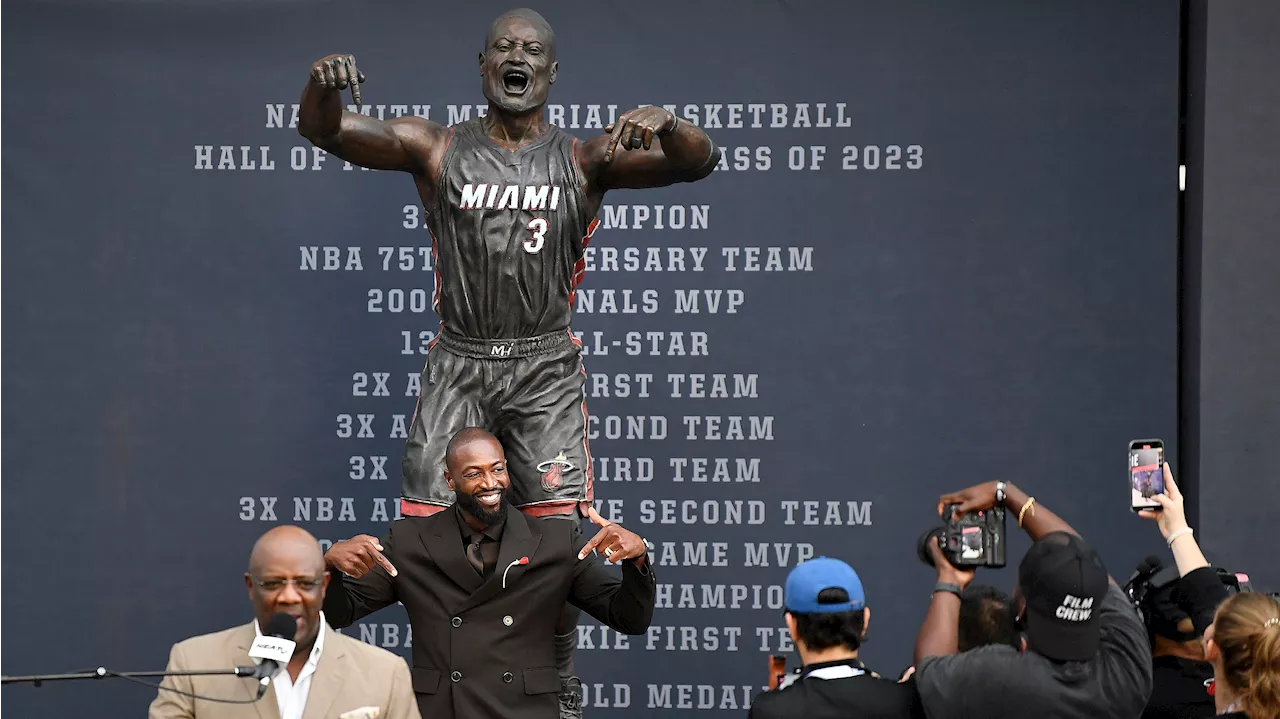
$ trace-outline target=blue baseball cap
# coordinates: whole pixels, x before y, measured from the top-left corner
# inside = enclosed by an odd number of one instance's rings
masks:
[[[851,566],[841,560],[824,557],[817,557],[800,564],[791,571],[786,580],[785,589],[785,604],[788,611],[798,614],[814,614],[837,613],[863,609],[865,605],[865,598],[862,584],[858,576]],[[832,603],[819,603],[818,596],[821,591],[830,588],[844,589],[850,601]]]

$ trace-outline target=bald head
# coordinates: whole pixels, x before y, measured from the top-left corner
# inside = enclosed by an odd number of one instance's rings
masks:
[[[260,574],[265,567],[271,566],[286,565],[290,570],[306,573],[324,574],[324,558],[318,540],[306,530],[296,526],[282,525],[269,530],[254,543],[249,562],[249,570],[251,574]]]
[[[538,12],[525,8],[505,12],[492,23],[486,35],[485,47],[478,57],[483,91],[490,105],[489,113],[495,117],[525,117],[541,112],[558,72],[554,31]]]
[[[496,437],[488,431],[478,427],[467,427],[456,433],[450,440],[446,448],[445,461],[446,467],[451,468],[455,467],[460,452],[468,445],[479,442],[490,443],[494,445],[501,446]]]
[[[320,545],[316,538],[300,527],[284,525],[273,528],[260,537],[253,547],[245,580],[259,627],[266,627],[274,615],[284,613],[295,619],[297,627],[295,635],[295,654],[308,655],[321,628],[320,613],[329,579]]]
[[[517,8],[505,12],[492,22],[485,39],[485,49],[491,47],[495,39],[508,28],[510,22],[514,20],[522,21],[532,27],[537,33],[542,42],[547,45],[554,58],[555,35],[550,25],[542,15],[536,11],[528,8]]]

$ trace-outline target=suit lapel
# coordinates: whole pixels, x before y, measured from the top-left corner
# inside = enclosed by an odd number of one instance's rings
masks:
[[[523,557],[532,558],[540,541],[541,535],[534,535],[529,527],[528,520],[523,513],[512,507],[508,511],[499,552],[498,560],[492,576],[477,589],[464,601],[458,611],[464,611],[487,601],[503,591],[503,576],[505,571],[506,579],[506,587],[510,588],[517,582],[527,565],[511,564]],[[472,575],[476,574],[460,551],[463,562]]]
[[[468,593],[474,592],[483,584],[483,579],[466,559],[455,507],[445,511],[439,512],[431,517],[420,536],[430,556],[445,574]]]
[[[321,719],[329,716],[327,712],[339,695],[347,672],[343,670],[347,663],[346,654],[346,642],[351,640],[326,627],[325,643],[311,680],[302,719]]]
[[[256,636],[254,626],[251,622],[240,629],[235,635],[235,651],[233,662],[236,666],[250,665],[254,663],[248,653],[251,645]],[[273,682],[262,697],[251,705],[260,719],[281,719]],[[246,699],[254,699],[259,689],[259,682],[239,680]]]

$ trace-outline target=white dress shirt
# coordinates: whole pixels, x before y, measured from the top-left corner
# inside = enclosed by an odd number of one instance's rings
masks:
[[[322,652],[327,626],[323,611],[319,615],[320,628],[308,659],[299,673],[296,683],[292,680],[286,668],[283,664],[271,680],[275,690],[276,699],[281,719],[302,719],[310,689],[312,676],[315,672]],[[254,623],[256,635],[261,636],[261,630],[256,618]],[[255,663],[261,663],[260,659],[254,659]]]

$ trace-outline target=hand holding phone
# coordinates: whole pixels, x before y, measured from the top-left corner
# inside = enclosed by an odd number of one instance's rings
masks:
[[[1144,509],[1138,511],[1138,515],[1142,518],[1156,520],[1162,535],[1166,540],[1176,532],[1187,527],[1185,515],[1184,499],[1166,462],[1162,468],[1162,475],[1165,491],[1163,495],[1153,495],[1159,506],[1156,510]]]
[[[1145,510],[1161,511],[1162,507],[1153,496],[1166,493],[1164,478],[1164,442],[1159,439],[1140,439],[1129,442],[1129,466],[1130,504],[1131,511],[1138,512]]]
[[[768,686],[770,691],[776,690],[785,678],[786,670],[786,657],[783,655],[769,655],[769,681]]]

